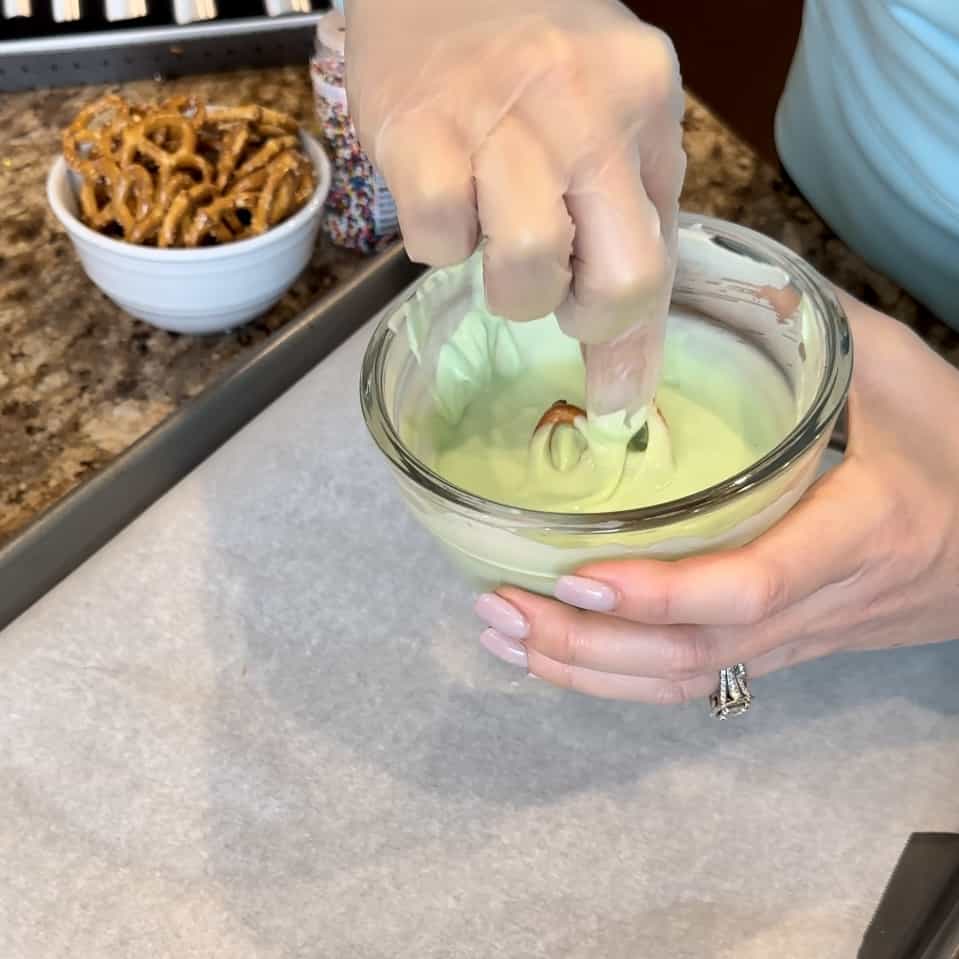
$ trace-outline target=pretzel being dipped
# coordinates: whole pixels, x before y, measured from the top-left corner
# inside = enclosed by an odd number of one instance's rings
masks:
[[[300,210],[315,192],[315,170],[300,144],[298,122],[284,113],[256,105],[210,109],[201,98],[186,96],[168,98],[157,105],[133,105],[114,94],[85,106],[63,134],[63,151],[68,164],[81,178],[79,193],[82,220],[91,228],[133,244],[175,248],[227,243],[266,232]]]
[[[586,416],[585,410],[564,400],[560,400],[553,403],[538,421],[533,434],[545,427],[553,428],[560,425],[574,425],[577,418]]]
[[[534,436],[540,429],[547,428],[551,430],[560,425],[567,425],[574,426],[578,418],[587,416],[585,410],[564,400],[560,400],[553,403],[541,417],[533,431]],[[645,452],[648,446],[650,434],[648,419],[631,438],[627,448],[633,452]],[[669,426],[658,406],[654,403],[652,407],[652,414],[660,419],[664,426]]]

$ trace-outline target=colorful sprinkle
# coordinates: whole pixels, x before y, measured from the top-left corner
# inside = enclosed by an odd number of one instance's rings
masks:
[[[385,183],[361,148],[346,106],[344,59],[331,51],[321,49],[310,63],[317,110],[326,147],[333,166],[332,180],[324,216],[324,228],[331,241],[338,245],[368,253],[377,252],[399,235],[395,204]]]

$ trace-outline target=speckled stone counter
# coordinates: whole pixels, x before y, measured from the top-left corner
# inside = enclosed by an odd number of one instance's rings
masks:
[[[218,376],[228,362],[290,321],[304,307],[353,275],[363,261],[320,241],[309,269],[282,302],[264,318],[226,335],[192,338],[163,333],[129,318],[87,281],[67,238],[47,208],[43,179],[58,148],[59,132],[83,103],[102,92],[93,87],[6,95],[0,104],[0,543],[16,533],[36,515],[100,469]],[[783,241],[848,290],[908,322],[955,362],[959,363],[959,337],[927,315],[908,297],[849,253],[784,181],[692,98],[687,117],[688,172],[683,207],[743,223]],[[312,96],[306,69],[289,68],[194,78],[159,85],[148,81],[124,85],[124,94],[138,99],[188,90],[220,103],[258,102],[289,111],[310,126],[312,122]]]

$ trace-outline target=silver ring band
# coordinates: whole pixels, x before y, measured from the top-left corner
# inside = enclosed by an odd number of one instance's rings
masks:
[[[719,676],[719,688],[710,698],[711,714],[714,718],[722,720],[745,713],[751,706],[752,696],[748,688],[746,667],[741,663],[721,670]]]

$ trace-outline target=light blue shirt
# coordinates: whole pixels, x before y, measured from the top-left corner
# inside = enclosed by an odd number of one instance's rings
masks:
[[[806,197],[843,240],[959,330],[959,0],[806,0],[802,34],[776,120],[776,140],[784,166]]]

